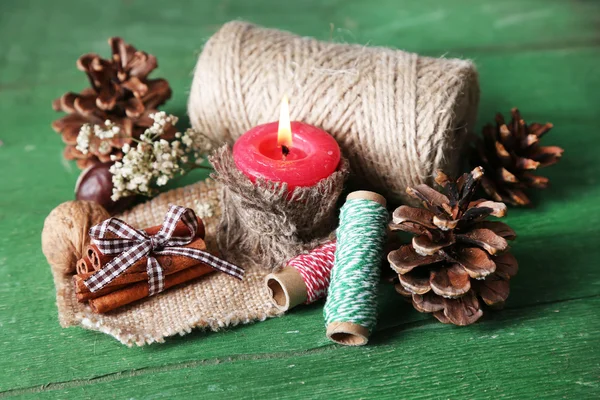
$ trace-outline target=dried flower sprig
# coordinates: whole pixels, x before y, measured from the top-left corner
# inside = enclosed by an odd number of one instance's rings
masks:
[[[153,196],[158,192],[158,188],[167,184],[171,179],[185,174],[193,169],[204,168],[199,165],[204,161],[203,156],[209,153],[213,147],[212,142],[203,134],[190,128],[184,133],[176,132],[174,140],[168,141],[162,138],[163,134],[174,127],[178,120],[174,115],[168,115],[164,112],[158,112],[150,115],[154,122],[140,137],[135,147],[125,144],[122,149],[124,156],[109,169],[113,176],[113,190],[112,199],[115,201],[121,198],[137,194],[147,196]]]
[[[113,145],[113,139],[118,138],[121,132],[120,127],[115,124],[110,120],[106,120],[103,126],[99,125],[87,124],[82,125],[76,140],[76,149],[85,155],[91,151],[103,155],[107,155],[112,151]]]

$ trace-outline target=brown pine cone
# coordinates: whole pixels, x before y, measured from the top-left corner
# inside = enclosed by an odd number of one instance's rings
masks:
[[[484,167],[486,174],[481,180],[481,184],[486,193],[495,201],[502,201],[513,205],[524,206],[530,204],[530,200],[524,191],[529,188],[544,189],[550,184],[548,178],[532,174],[531,171],[554,164],[560,160],[563,152],[562,148],[555,146],[540,146],[539,141],[542,136],[551,130],[553,126],[550,122],[545,124],[533,123],[528,126],[522,118],[517,108],[513,108],[511,112],[512,116],[510,123],[506,124],[504,118],[499,112],[496,116],[496,127],[489,124],[483,128],[483,140],[478,141],[472,154],[472,166],[480,165]]]
[[[122,157],[121,148],[126,143],[131,144],[133,138],[138,138],[154,121],[148,116],[157,111],[157,107],[165,103],[171,96],[171,88],[165,79],[148,79],[148,75],[157,67],[157,58],[137,49],[116,36],[108,40],[112,51],[112,59],[106,60],[95,54],[85,54],[78,59],[77,68],[87,74],[91,86],[78,93],[68,92],[53,102],[53,109],[67,113],[67,115],[53,122],[52,128],[61,135],[66,147],[64,153],[65,159],[76,159],[79,167],[83,169],[94,163],[110,161],[112,154],[117,160]],[[77,139],[81,128],[84,124],[103,125],[107,119],[120,128],[119,136],[108,140],[109,146],[90,146],[90,151],[85,154],[76,149]]]
[[[400,294],[412,298],[412,304],[418,311],[432,313],[440,322],[460,325],[468,325],[478,320],[483,314],[479,297],[489,306],[501,307],[509,294],[509,280],[518,272],[517,260],[509,253],[507,240],[516,238],[514,231],[506,224],[498,221],[486,221],[487,216],[503,217],[506,212],[506,204],[485,200],[470,201],[483,175],[483,169],[478,167],[454,181],[441,172],[437,173],[435,181],[444,188],[444,194],[424,184],[407,189],[408,194],[421,202],[424,208],[401,206],[394,211],[390,228],[415,234],[411,244],[404,245],[388,254],[388,259],[393,270],[398,274],[399,282],[395,288]]]

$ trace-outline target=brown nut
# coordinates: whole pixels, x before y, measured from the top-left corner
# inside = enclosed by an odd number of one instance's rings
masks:
[[[81,259],[85,248],[89,243],[89,237],[88,232],[91,227],[110,217],[109,213],[101,206],[96,203],[87,201],[70,201],[61,204],[49,213],[45,221],[42,233],[42,250],[53,270],[63,274],[74,274],[77,260]]]
[[[121,199],[115,202],[111,198],[113,189],[112,176],[109,170],[113,163],[109,162],[105,163],[98,163],[94,164],[82,171],[77,181],[75,189],[76,199],[96,202],[105,208],[109,213],[113,214],[124,210],[130,206],[134,200],[134,196]]]

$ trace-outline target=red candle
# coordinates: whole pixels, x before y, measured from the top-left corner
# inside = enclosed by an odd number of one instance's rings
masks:
[[[339,146],[333,137],[326,132],[316,127],[296,121],[290,123],[287,114],[287,103],[283,103],[282,108],[282,114],[279,122],[274,122],[254,127],[239,138],[233,148],[233,155],[236,166],[253,182],[258,178],[279,182],[287,182],[290,193],[295,187],[304,187],[313,186],[320,181],[335,172],[339,164],[341,155]]]

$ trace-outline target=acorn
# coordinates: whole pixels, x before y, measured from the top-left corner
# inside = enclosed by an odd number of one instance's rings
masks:
[[[75,195],[77,200],[85,200],[94,202],[102,206],[112,215],[123,211],[132,206],[135,201],[136,197],[132,196],[120,199],[115,202],[111,198],[113,190],[112,175],[109,170],[114,162],[107,162],[103,163],[96,163],[88,167],[82,171],[76,183],[75,190]]]

